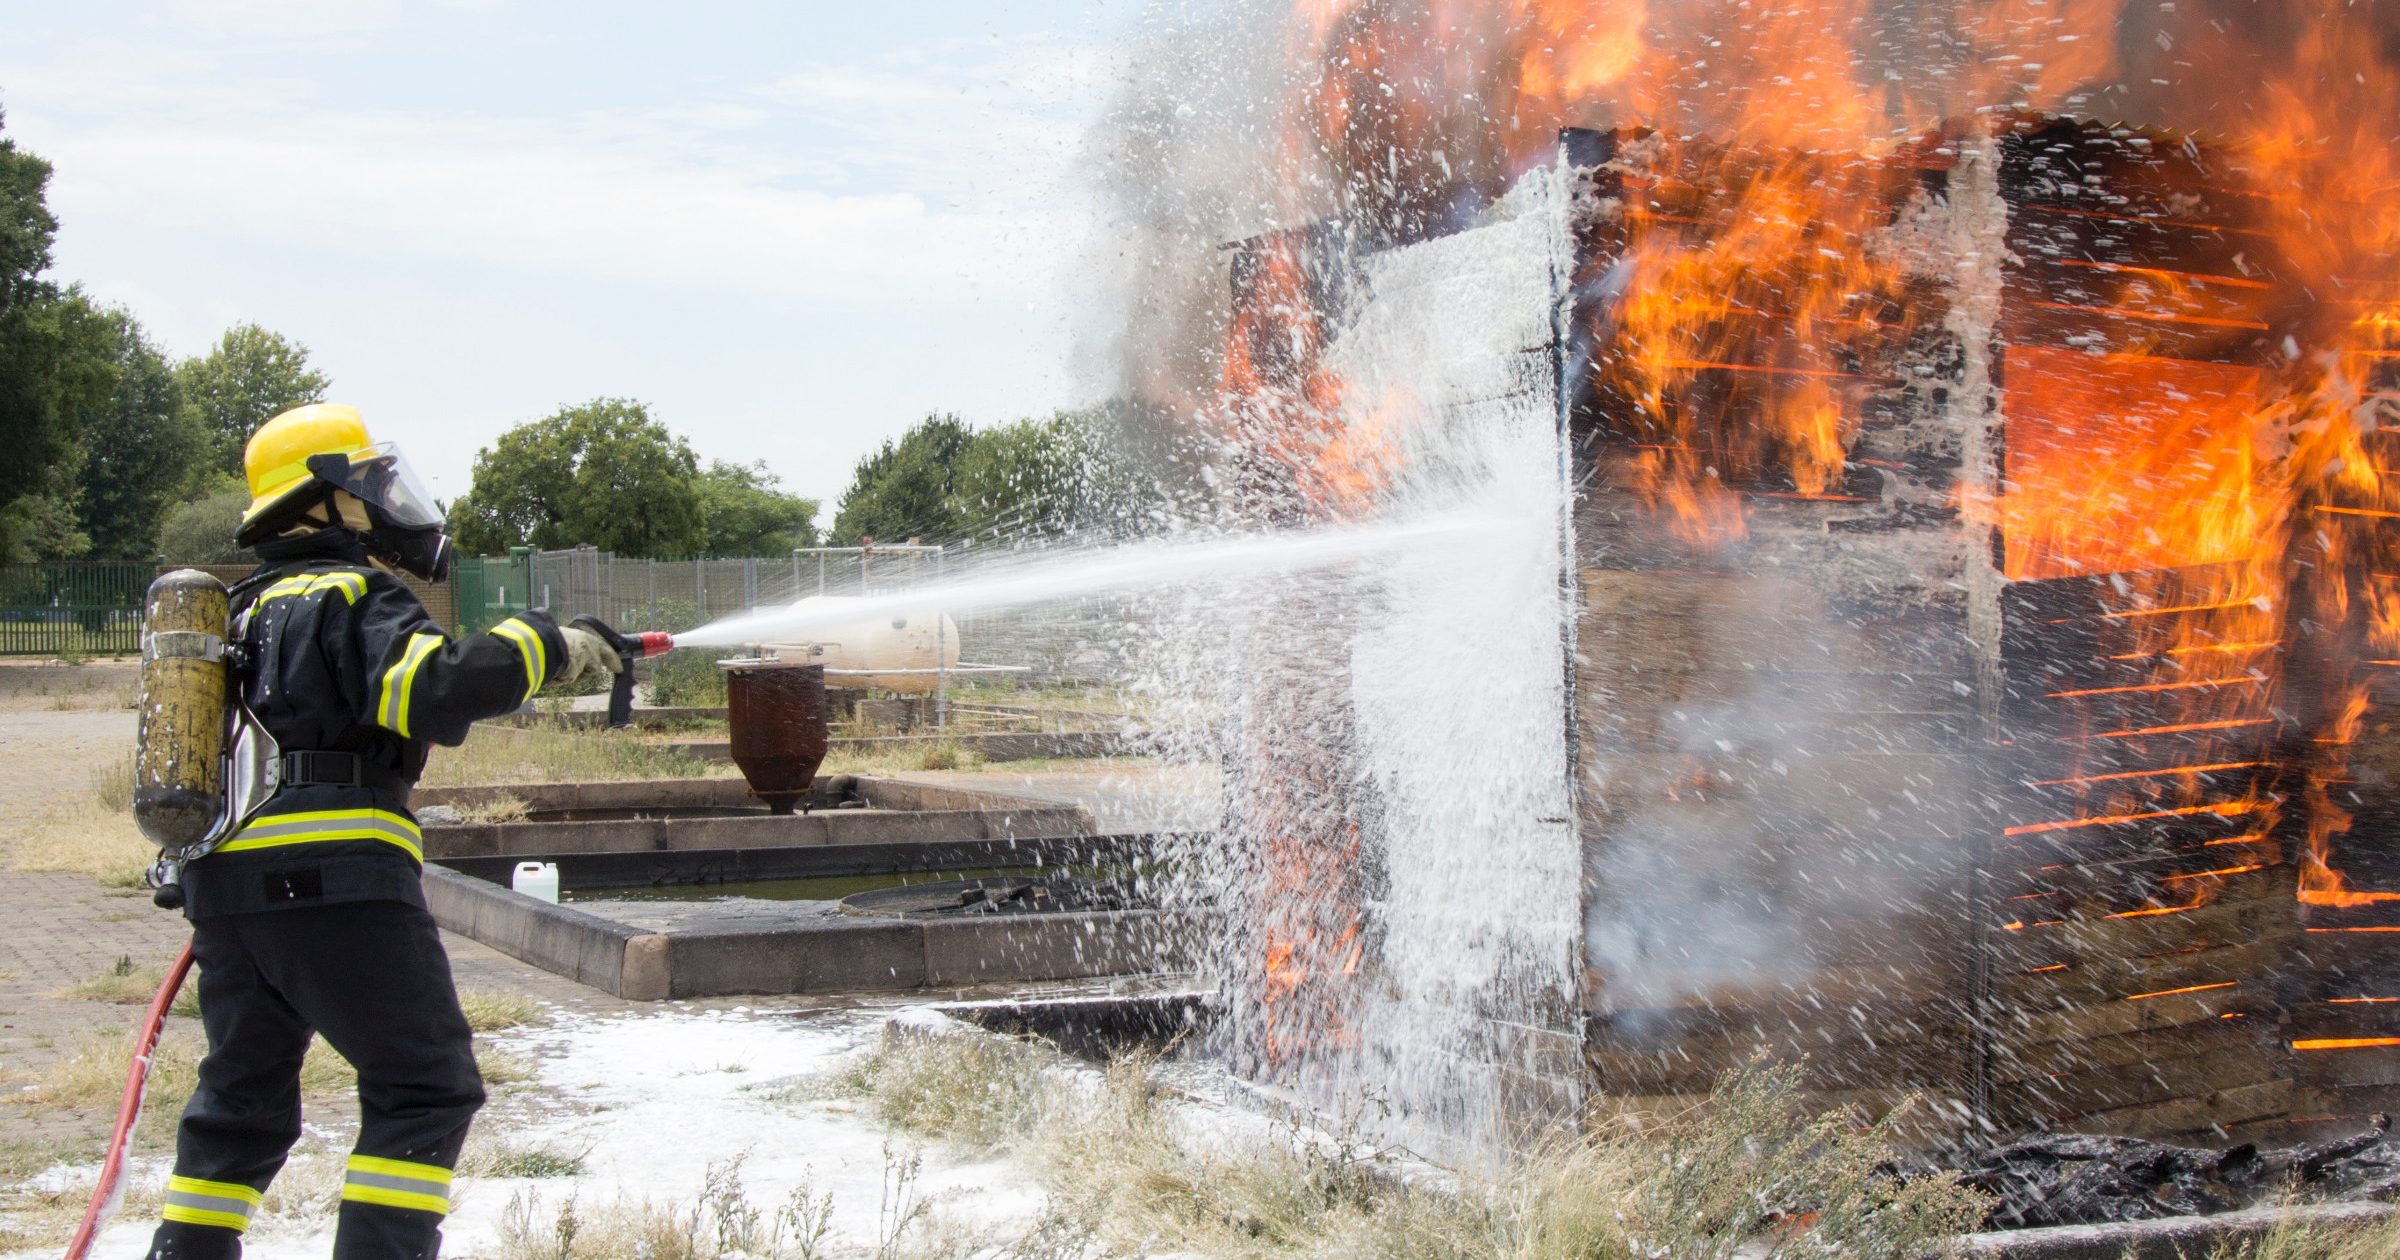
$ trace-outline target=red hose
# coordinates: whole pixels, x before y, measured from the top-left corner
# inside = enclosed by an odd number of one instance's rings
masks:
[[[193,963],[192,947],[188,939],[174,960],[137,1033],[137,1043],[129,1068],[115,1128],[97,1183],[81,1223],[66,1249],[65,1260],[84,1260],[103,1222],[119,1202],[118,1188],[129,1140],[140,1115],[154,1052],[163,1030],[164,1020]]]

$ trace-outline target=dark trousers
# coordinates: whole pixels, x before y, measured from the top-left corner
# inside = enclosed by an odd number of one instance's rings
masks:
[[[445,952],[430,914],[411,904],[378,900],[197,919],[192,926],[201,1010],[209,1048],[178,1133],[175,1173],[151,1253],[153,1260],[233,1260],[240,1255],[241,1227],[301,1132],[300,1066],[313,1030],[357,1069],[362,1128],[347,1169],[334,1249],[336,1260],[428,1260],[438,1252],[450,1177],[471,1119],[485,1097]]]

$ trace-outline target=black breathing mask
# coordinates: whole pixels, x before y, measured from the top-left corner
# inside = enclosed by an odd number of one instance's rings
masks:
[[[360,536],[368,551],[399,569],[428,582],[442,582],[449,574],[454,554],[453,542],[442,529],[443,519],[433,499],[395,444],[385,443],[348,455],[326,454],[309,457],[307,466],[312,476],[359,499],[366,507],[370,526]]]

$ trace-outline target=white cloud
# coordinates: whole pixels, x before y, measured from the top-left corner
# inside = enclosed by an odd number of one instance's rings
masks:
[[[641,396],[709,455],[768,454],[798,489],[831,497],[858,453],[934,408],[994,419],[1082,401],[1066,370],[1072,267],[1090,214],[1077,186],[1079,149],[1116,70],[1105,50],[1050,37],[993,37],[891,46],[870,55],[757,62],[740,78],[695,74],[583,89],[555,107],[538,92],[488,92],[489,103],[401,77],[449,68],[386,62],[382,41],[424,36],[422,26],[394,31],[398,6],[292,20],[283,3],[255,0],[236,13],[196,2],[180,12],[67,42],[0,48],[0,87],[11,134],[57,164],[51,200],[61,217],[60,274],[132,306],[178,354],[200,351],[227,322],[257,318],[310,344],[347,396],[422,433],[445,494],[463,489],[467,460],[505,425],[599,393]],[[284,51],[310,45],[350,50],[322,61]],[[376,84],[344,79],[361,65],[388,77]]]
[[[1041,283],[1044,262],[1031,247],[1048,224],[1037,217],[1010,221],[971,210],[936,210],[912,192],[833,194],[781,185],[765,170],[683,162],[673,153],[595,143],[592,137],[510,124],[443,122],[423,118],[350,115],[282,121],[281,126],[111,126],[69,133],[74,161],[62,164],[52,194],[62,216],[115,213],[157,230],[295,246],[386,261],[433,258],[683,287],[713,287],[830,300],[878,301],[899,292],[947,287],[966,277],[1011,288]]]

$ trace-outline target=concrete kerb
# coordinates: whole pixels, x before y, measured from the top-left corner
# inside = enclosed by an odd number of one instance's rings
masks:
[[[1964,1237],[1954,1250],[1942,1253],[1970,1260],[2185,1260],[2212,1255],[2221,1245],[2262,1241],[2281,1228],[2365,1226],[2391,1220],[2400,1207],[2375,1202],[2255,1208],[2213,1215],[2177,1217],[2146,1221],[1985,1232]]]
[[[993,762],[1049,758],[1075,759],[1096,758],[1137,753],[1144,747],[1141,737],[1113,731],[970,733],[831,739],[829,746],[831,753],[869,756],[951,746]],[[730,762],[729,739],[647,740],[643,746],[680,753],[706,762]],[[485,721],[475,724],[476,732],[500,739],[522,738],[549,721],[549,714],[538,719]],[[582,733],[585,724],[577,724],[570,733]]]
[[[662,936],[534,898],[430,863],[425,867],[423,886],[429,909],[442,927],[554,972],[627,1000],[659,1000],[668,996]]]
[[[921,735],[831,739],[831,753],[869,756],[951,746],[991,762],[1039,759],[1088,759],[1130,754],[1141,750],[1141,740],[1118,732],[1032,733],[965,733],[953,735]],[[652,746],[676,751],[704,761],[730,761],[729,740],[657,741]]]
[[[1178,970],[1180,955],[1167,942],[1180,937],[1160,911],[1128,911],[946,922],[858,916],[755,927],[652,932],[530,897],[435,864],[425,870],[428,903],[441,926],[623,999],[639,1001],[749,994],[834,993],[963,986],[987,982],[1066,980]]]
[[[575,809],[591,812],[696,809],[756,810],[760,805],[741,778],[725,777],[416,788],[411,797],[412,806],[441,805],[464,809],[508,799],[534,812]],[[984,788],[961,788],[864,775],[819,775],[817,794],[833,799],[860,798],[871,808],[889,810],[1018,810],[1056,807],[1057,802]]]
[[[494,724],[518,728],[553,726],[581,730],[604,729],[607,723],[607,713],[603,710],[577,709],[562,711],[543,711],[513,714],[492,720]],[[684,706],[678,707],[635,708],[631,714],[636,729],[655,729],[692,721],[725,720],[729,711],[726,706]]]
[[[563,855],[948,842],[958,840],[1030,839],[1092,833],[1095,828],[1089,812],[1079,807],[1058,805],[1002,813],[977,810],[879,813],[856,811],[784,816],[643,818],[587,821],[448,825],[424,828],[425,853],[429,860],[489,856],[551,857]]]
[[[1091,811],[1082,806],[989,792],[855,776],[828,776],[819,783],[824,801],[863,804],[863,808],[827,807],[785,817],[764,814],[739,780],[665,780],[619,783],[549,784],[420,790],[411,803],[468,810],[510,799],[535,814],[549,812],[631,816],[427,826],[423,839],[430,860],[512,855],[537,856],[1025,839],[1092,834],[1098,829]],[[705,810],[744,811],[710,815]]]

